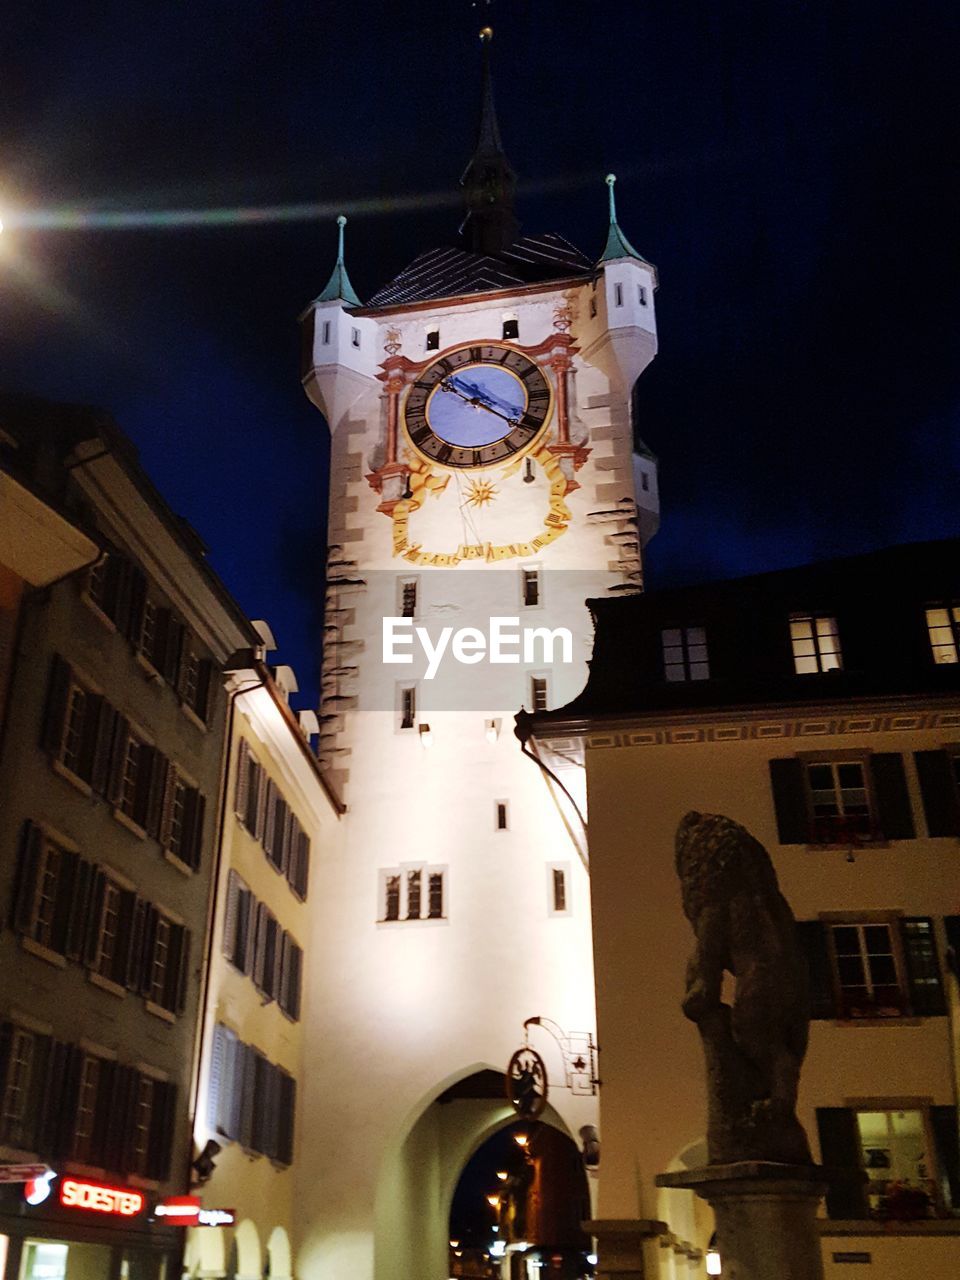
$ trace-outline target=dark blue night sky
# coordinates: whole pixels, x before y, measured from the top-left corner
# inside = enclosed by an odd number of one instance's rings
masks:
[[[0,46],[0,215],[8,223],[49,210],[144,211],[321,204],[324,217],[132,230],[10,228],[0,239],[0,385],[109,409],[134,441],[158,485],[208,542],[212,561],[247,611],[268,618],[307,690],[315,690],[325,511],[326,426],[299,390],[297,315],[330,274],[338,210],[348,213],[347,262],[355,288],[365,298],[423,248],[450,240],[457,227],[456,183],[473,145],[479,69],[478,26],[494,23],[497,100],[506,149],[521,180],[519,212],[525,231],[556,230],[596,255],[605,241],[605,172],[618,172],[618,210],[626,235],[659,269],[660,356],[638,385],[638,431],[660,459],[664,523],[648,554],[652,585],[736,574],[960,531],[957,509],[960,303],[957,192],[960,11],[953,0],[800,3],[795,0],[656,0],[376,3],[372,0],[209,0],[189,5],[110,0],[5,5]]]

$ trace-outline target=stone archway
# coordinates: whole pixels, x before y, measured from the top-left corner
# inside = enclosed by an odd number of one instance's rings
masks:
[[[377,1280],[408,1280],[412,1274],[420,1280],[446,1280],[449,1274],[448,1231],[450,1208],[457,1183],[468,1160],[494,1133],[516,1121],[516,1115],[504,1096],[503,1073],[486,1064],[477,1064],[442,1083],[412,1114],[404,1131],[385,1157],[378,1182],[375,1216],[374,1274]],[[540,1120],[573,1137],[559,1113],[549,1104]]]

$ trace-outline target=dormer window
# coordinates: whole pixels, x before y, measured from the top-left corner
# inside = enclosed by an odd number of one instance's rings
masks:
[[[790,633],[796,674],[817,673],[842,669],[841,651],[836,619],[832,617],[800,614],[793,614],[790,618]]]
[[[933,659],[936,664],[957,664],[960,647],[960,604],[954,603],[926,609],[926,620]]]
[[[502,335],[503,339],[514,340],[519,338],[519,326],[517,317],[511,314],[503,315],[502,328]]]
[[[623,287],[621,283],[614,283],[614,300],[615,306],[620,307],[623,305]]]
[[[701,627],[678,627],[661,630],[661,639],[665,679],[670,682],[696,681],[709,678],[709,663],[705,630]]]
[[[427,328],[426,334],[425,349],[428,351],[438,350],[440,346],[440,332],[438,327]]]

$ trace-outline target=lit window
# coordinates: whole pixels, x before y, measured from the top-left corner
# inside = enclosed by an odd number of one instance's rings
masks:
[[[533,607],[540,604],[540,570],[535,568],[526,568],[522,571],[522,596],[524,606]]]
[[[539,712],[546,711],[548,704],[548,695],[547,678],[543,676],[531,676],[530,681],[530,693],[533,712]]]
[[[416,717],[416,686],[405,686],[400,689],[400,729],[410,729],[414,728]]]
[[[701,626],[662,629],[661,637],[665,678],[672,682],[678,682],[708,679],[710,674],[705,631]]]
[[[623,305],[623,288],[621,283],[616,283],[614,286],[614,296],[615,306],[619,307]]]
[[[519,326],[517,317],[512,315],[506,315],[503,317],[502,330],[502,337],[505,339],[518,339],[519,335]]]
[[[812,817],[812,839],[828,843],[842,843],[849,840],[879,839],[875,817],[872,811],[864,761],[819,761],[804,765],[809,806]]]
[[[931,1157],[937,1145],[930,1141],[927,1131],[927,1114],[921,1109],[858,1110],[856,1116],[861,1163],[867,1177],[866,1191],[871,1210],[879,1214],[884,1208],[883,1201],[899,1188],[909,1188],[915,1199],[926,1197],[926,1204],[918,1216],[925,1217],[937,1202],[938,1194],[937,1170]]]
[[[384,922],[405,922],[426,919],[442,919],[444,915],[444,869],[436,867],[407,866],[388,869],[380,873],[380,908],[379,921]]]
[[[835,971],[840,997],[840,1017],[847,1018],[899,1017],[907,1011],[906,995],[900,975],[892,928],[888,923],[850,922],[830,926]]]
[[[936,664],[956,664],[960,655],[960,605],[933,607],[926,610],[926,620],[933,659]]]
[[[496,830],[501,831],[508,829],[508,807],[506,801],[497,801],[495,809],[496,819]]]
[[[832,617],[795,614],[790,617],[790,633],[796,674],[804,674],[840,670],[842,666],[840,645],[836,620]]]
[[[354,326],[351,330],[351,342],[353,347],[359,348],[361,344],[360,330]]]
[[[431,328],[426,331],[426,350],[430,351],[439,349],[440,343],[440,333],[438,328]]]
[[[400,584],[400,612],[402,617],[411,618],[416,617],[418,580],[414,579],[401,579]]]
[[[638,301],[641,306],[648,306],[647,297],[647,291],[646,286],[642,285],[638,285]]]

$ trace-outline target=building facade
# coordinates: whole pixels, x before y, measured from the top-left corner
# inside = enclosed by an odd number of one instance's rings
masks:
[[[564,703],[584,684],[589,643],[585,597],[639,589],[641,542],[657,527],[656,463],[633,450],[632,385],[655,353],[654,270],[625,240],[614,213],[612,180],[607,244],[597,261],[554,234],[519,236],[512,201],[513,176],[504,156],[493,108],[487,35],[478,145],[464,178],[466,218],[458,241],[424,253],[362,307],[350,283],[341,248],[332,278],[304,315],[304,389],[325,417],[332,436],[329,546],[320,755],[347,804],[342,855],[326,867],[321,932],[308,963],[307,1055],[324,1066],[305,1081],[303,1121],[311,1135],[299,1181],[299,1263],[303,1275],[343,1278],[449,1275],[448,1212],[458,1177],[473,1150],[514,1115],[496,1080],[526,1036],[547,1065],[551,1122],[574,1137],[596,1122],[593,974],[587,853],[564,798],[546,774],[525,765],[510,728],[515,707]],[[495,617],[522,631],[568,631],[569,651],[519,639],[503,664],[477,659]],[[446,628],[450,651],[434,664],[424,654],[420,630],[434,647]]]
[[[6,1274],[24,1279],[160,1277],[178,1268],[183,1234],[151,1213],[156,1200],[188,1190],[192,1160],[191,1123],[202,971],[213,880],[227,704],[219,672],[229,655],[259,639],[206,564],[199,540],[167,507],[140,468],[129,442],[103,417],[87,410],[5,397],[0,414],[24,482],[83,531],[62,534],[83,556],[86,539],[95,544],[96,555],[65,564],[23,599],[12,654],[0,768],[0,891],[4,914],[0,956],[0,1162],[45,1165],[56,1179],[0,1185],[0,1232],[6,1243]]]
[[[190,1229],[184,1268],[187,1275],[290,1279],[295,1273],[291,1242],[298,1213],[295,1170],[311,1137],[299,1123],[305,1077],[314,1069],[305,1052],[305,955],[309,955],[321,928],[311,894],[323,895],[327,864],[336,858],[340,805],[321,773],[307,733],[314,728],[314,713],[293,714],[288,699],[297,686],[290,667],[268,667],[253,653],[232,660],[227,686],[231,704],[221,856],[216,874],[216,900],[207,972],[198,1104],[194,1121],[194,1148],[199,1152],[218,1147],[201,1188],[204,1207],[228,1209],[234,1223],[197,1226]],[[273,646],[269,629],[259,622],[265,649]]]
[[[648,1277],[700,1275],[713,1229],[711,1214],[692,1192],[655,1189],[656,1174],[706,1164],[704,1074],[697,1030],[681,1014],[685,961],[693,943],[673,865],[676,826],[688,810],[726,814],[744,825],[770,851],[782,890],[793,909],[811,974],[813,1017],[798,1109],[817,1158],[852,1175],[830,1189],[820,1223],[826,1275],[844,1276],[849,1263],[869,1264],[877,1279],[953,1275],[960,1265],[960,1160],[957,1136],[960,914],[956,860],[960,823],[960,648],[960,543],[950,542],[909,547],[701,588],[654,593],[631,601],[593,601],[598,630],[589,682],[569,706],[535,716],[525,727],[559,775],[587,773],[604,1138],[599,1214],[600,1269],[614,1244]]]

